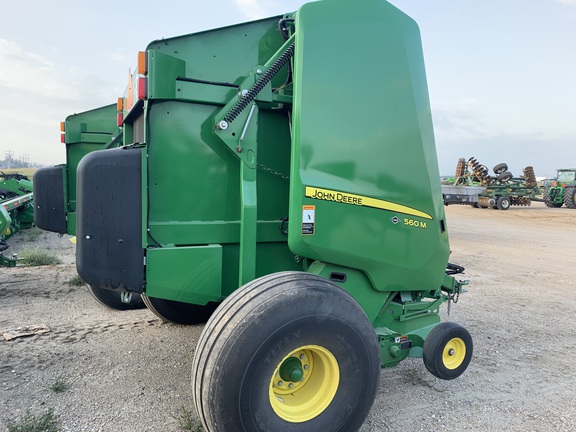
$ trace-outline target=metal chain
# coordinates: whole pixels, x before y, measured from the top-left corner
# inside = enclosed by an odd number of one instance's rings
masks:
[[[263,170],[281,178],[285,180],[289,180],[289,176],[284,175],[284,174],[277,171],[262,164],[258,163],[257,166]]]
[[[458,292],[452,294],[448,296],[447,314],[448,316],[450,315],[451,305],[452,303],[456,304],[458,302],[460,293],[460,290],[456,291]]]

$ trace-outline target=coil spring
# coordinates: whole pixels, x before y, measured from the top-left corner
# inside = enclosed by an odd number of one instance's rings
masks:
[[[223,119],[225,121],[229,124],[233,122],[238,116],[258,94],[272,79],[279,71],[290,59],[294,54],[295,45],[293,42],[288,48],[270,67],[257,81],[250,89],[226,114]]]
[[[481,164],[473,157],[472,157],[468,160],[468,164],[479,181],[483,184],[487,183],[489,180],[488,176],[489,172],[487,167]]]
[[[455,174],[455,179],[457,179],[464,176],[466,173],[466,165],[465,160],[464,158],[460,158],[458,161]]]
[[[523,173],[525,181],[525,185],[529,187],[533,187],[537,185],[537,181],[535,175],[534,170],[532,166],[528,166],[524,168]]]

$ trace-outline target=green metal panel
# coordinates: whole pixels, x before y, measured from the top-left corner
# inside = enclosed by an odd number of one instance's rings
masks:
[[[203,246],[175,248],[164,248],[150,249],[146,257],[147,285],[146,292],[148,296],[204,305],[210,301],[221,301],[222,263],[222,248],[218,245]]]
[[[170,258],[180,262],[187,259],[187,247],[217,244],[222,247],[222,283],[214,291],[213,296],[228,295],[242,283],[275,271],[301,269],[287,245],[287,237],[280,228],[288,213],[290,146],[290,130],[287,109],[256,109],[246,137],[246,145],[253,145],[254,158],[250,167],[242,163],[234,149],[230,149],[215,135],[213,126],[215,116],[228,101],[237,95],[238,89],[234,86],[253,79],[255,66],[266,62],[285,43],[277,30],[278,17],[241,25],[154,42],[148,46],[148,84],[149,96],[144,105],[145,125],[143,129],[147,148],[147,175],[144,183],[147,206],[143,211],[146,217],[147,239],[152,254],[161,247],[172,250]],[[146,291],[149,295],[162,297],[157,282],[166,271],[162,266],[149,265],[154,256],[149,254]],[[175,300],[192,295],[190,286],[176,283],[163,297]],[[272,82],[277,86],[285,81],[286,73],[282,71]],[[271,101],[271,85],[268,90],[267,104]]]
[[[212,133],[211,120],[215,107],[204,104],[170,101],[151,103],[148,114],[151,124],[148,151],[148,190],[149,209],[147,216],[151,236],[150,243],[158,242],[162,245],[200,245],[210,243],[232,245],[240,243],[241,200],[240,162]],[[288,216],[288,203],[289,183],[285,178],[265,170],[254,170],[258,181],[256,239],[262,243],[273,242],[272,255],[279,260],[269,265],[257,264],[256,271],[261,275],[276,271],[299,268],[286,244],[287,238],[280,230],[281,220]],[[290,138],[285,114],[262,112],[260,116],[266,126],[258,129],[264,140],[275,143],[275,149],[263,152],[262,161],[277,171],[288,172]],[[238,287],[239,271],[239,250],[235,248],[236,253],[224,255],[223,267],[225,275],[222,290],[228,294]],[[256,251],[257,256],[267,257],[269,253],[261,253],[265,245],[259,245]],[[155,284],[147,281],[147,290]],[[203,125],[197,129],[196,124]]]
[[[151,97],[174,97],[169,90],[169,85],[175,86],[177,77],[181,74],[183,61],[185,65],[183,77],[214,83],[229,83],[240,84],[257,64],[264,64],[276,51],[282,45],[283,40],[277,29],[277,24],[280,17],[272,17],[266,19],[202,32],[154,41],[148,45],[147,49],[158,64],[150,68],[148,87],[154,92]],[[276,78],[275,83],[282,83],[285,79],[285,74],[281,74]],[[181,61],[168,61],[167,55]],[[160,79],[160,74],[167,74],[166,79]],[[166,56],[158,57],[159,52]]]
[[[94,151],[121,145],[122,141],[118,138],[121,134],[121,130],[117,125],[117,105],[108,105],[99,108],[68,116],[65,122],[66,164],[64,192],[65,192],[68,234],[75,235],[76,229],[76,175],[78,164],[83,157]]]
[[[389,291],[421,290],[440,287],[449,251],[426,81],[418,27],[412,20],[387,2],[380,0],[360,0],[351,7],[348,1],[333,0],[310,3],[303,6],[296,15],[296,50],[294,60],[294,93],[289,242],[291,250],[296,254],[366,271],[376,290]]]
[[[168,247],[148,249],[146,261],[146,276],[147,280],[146,291],[148,296],[198,304],[205,304],[209,301],[220,301],[238,288],[239,243],[230,245],[214,245],[183,247]],[[301,265],[294,260],[285,243],[260,243],[257,248],[257,259],[256,276],[261,276],[283,270],[296,270],[301,269]]]

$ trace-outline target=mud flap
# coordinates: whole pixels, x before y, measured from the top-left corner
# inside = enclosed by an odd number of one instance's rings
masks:
[[[64,166],[60,165],[55,167],[43,168],[36,171],[33,178],[34,190],[34,222],[40,229],[63,234],[67,233],[67,226],[64,193]]]
[[[141,164],[142,156],[142,149],[120,148],[93,152],[84,157],[78,166],[77,187],[77,249],[76,264],[78,273],[84,281],[90,285],[111,290],[142,292],[144,284],[144,253],[141,242],[142,222]]]

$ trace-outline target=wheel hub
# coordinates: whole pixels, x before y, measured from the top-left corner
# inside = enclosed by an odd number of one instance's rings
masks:
[[[299,358],[294,357],[290,357],[284,361],[280,367],[279,374],[281,378],[285,381],[293,382],[298,382],[302,380],[304,376],[304,372],[302,363]]]
[[[340,374],[338,362],[332,353],[324,347],[313,345],[307,345],[294,350],[284,357],[275,370],[270,381],[269,392],[269,398],[271,406],[278,416],[288,422],[297,423],[308,421],[318,416],[330,405],[338,389]]]
[[[457,368],[461,365],[465,358],[466,354],[466,346],[464,341],[460,338],[452,338],[446,345],[443,351],[442,359],[444,366],[448,369],[452,370]]]

